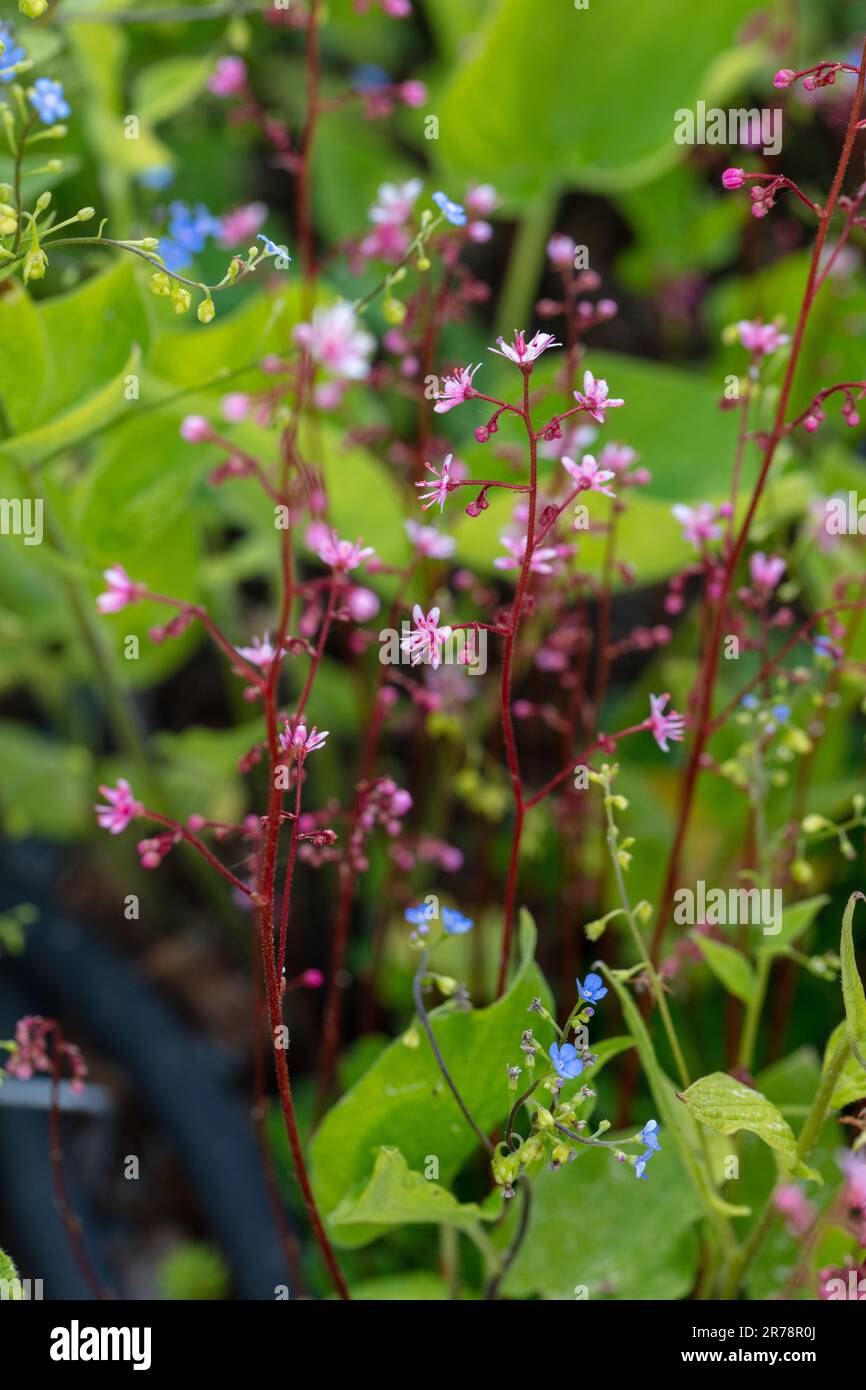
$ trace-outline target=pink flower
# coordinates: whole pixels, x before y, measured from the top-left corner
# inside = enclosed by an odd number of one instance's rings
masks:
[[[255,202],[235,208],[221,218],[221,228],[218,239],[220,246],[229,249],[248,243],[261,229],[267,217],[268,211],[266,204],[262,202]]]
[[[705,542],[719,538],[722,531],[716,523],[716,510],[711,503],[701,503],[692,508],[680,503],[673,506],[672,513],[682,526],[684,538],[700,550]]]
[[[465,206],[469,214],[473,217],[485,218],[491,214],[497,206],[499,201],[498,195],[494,186],[490,184],[473,185],[468,189],[465,199]]]
[[[751,578],[754,584],[768,590],[775,589],[784,574],[786,567],[786,562],[781,557],[775,556],[768,557],[762,552],[756,552],[750,557],[749,566]]]
[[[236,650],[241,657],[251,665],[263,668],[269,667],[274,659],[276,652],[270,640],[269,634],[267,632],[262,640],[254,635],[252,647],[237,647]]]
[[[775,1189],[773,1196],[773,1203],[777,1211],[783,1216],[789,1234],[796,1238],[802,1237],[811,1227],[816,1217],[816,1210],[807,1199],[799,1187],[794,1184],[784,1184]]]
[[[375,348],[375,339],[370,333],[360,328],[353,308],[347,303],[340,303],[327,308],[320,307],[313,310],[312,322],[296,324],[293,335],[296,341],[308,350],[315,361],[337,375],[356,380],[366,377],[370,369],[369,359]]]
[[[666,693],[658,696],[650,694],[651,714],[645,726],[651,731],[660,749],[667,754],[669,750],[667,740],[682,741],[686,722],[683,716],[673,710],[666,714],[662,713],[671,696]]]
[[[247,72],[246,64],[241,58],[234,56],[227,56],[220,59],[214,72],[209,79],[207,84],[210,91],[220,97],[228,97],[236,95],[243,91],[246,84]]]
[[[427,100],[427,86],[418,79],[410,79],[400,83],[399,92],[400,98],[407,107],[416,108],[422,105]]]
[[[375,592],[367,588],[359,586],[353,586],[349,591],[346,597],[345,603],[350,615],[355,622],[362,623],[367,621],[376,615],[380,608],[380,601]]]
[[[375,224],[397,224],[405,222],[409,217],[423,186],[422,180],[413,178],[400,185],[390,182],[382,183],[377,192],[377,201],[369,211],[369,218]]]
[[[123,832],[134,818],[142,814],[143,810],[142,804],[135,800],[129,782],[121,778],[114,789],[100,784],[99,791],[108,804],[104,805],[98,804],[93,808],[97,814],[98,825],[115,835]]]
[[[513,345],[507,344],[501,336],[497,340],[500,346],[489,350],[510,360],[521,366],[536,360],[545,351],[551,347],[561,347],[561,343],[557,342],[552,334],[537,332],[528,344],[525,340],[525,332],[515,330],[515,336]]]
[[[442,648],[452,634],[452,628],[448,626],[439,626],[440,607],[434,607],[425,615],[420,605],[415,604],[413,612],[414,631],[401,639],[401,648],[410,655],[411,665],[426,663],[437,669],[441,663]]]
[[[572,238],[564,234],[557,233],[552,236],[547,244],[547,254],[554,267],[558,269],[574,269],[576,245]]]
[[[15,1026],[15,1047],[6,1065],[6,1073],[21,1080],[28,1080],[36,1073],[55,1074],[55,1059],[58,1066],[63,1060],[67,1063],[71,1077],[71,1089],[78,1095],[84,1090],[84,1080],[88,1072],[87,1066],[78,1047],[65,1041],[60,1026],[56,1021],[37,1015],[29,1015],[21,1018]],[[49,1046],[52,1038],[54,1057]]]
[[[592,417],[601,424],[605,424],[605,413],[607,409],[619,407],[625,404],[624,399],[608,399],[608,385],[605,379],[596,379],[588,369],[584,374],[583,383],[583,392],[574,392],[574,398]]]
[[[180,435],[186,442],[195,443],[203,442],[211,438],[211,427],[206,418],[198,415],[188,415],[182,422],[180,428]]]
[[[360,540],[353,543],[339,538],[337,531],[333,529],[329,535],[323,536],[316,547],[320,559],[336,571],[345,572],[356,568],[367,558],[375,553],[373,547],[363,547]]]
[[[783,89],[789,87],[796,77],[795,71],[788,69],[781,69],[774,75],[774,86],[778,89]]]
[[[237,423],[243,421],[249,413],[251,402],[250,396],[241,392],[229,392],[221,399],[220,408],[223,416],[229,423]]]
[[[724,187],[729,190],[733,190],[742,187],[745,181],[745,174],[743,168],[729,167],[722,173],[722,182]]]
[[[330,731],[318,731],[314,724],[309,731],[304,723],[298,723],[293,730],[287,720],[285,727],[285,732],[280,735],[280,744],[285,751],[295,751],[300,759],[304,759],[310,752],[322,749]]]
[[[615,474],[626,471],[639,457],[636,451],[628,445],[611,442],[604,445],[600,455],[600,463],[602,467],[610,468]]]
[[[567,457],[561,458],[561,463],[568,473],[576,482],[580,491],[593,490],[613,498],[615,494],[605,484],[615,477],[614,471],[600,468],[594,457],[588,454],[578,463]]]
[[[454,539],[437,531],[432,527],[426,526],[410,518],[404,524],[408,538],[419,554],[432,559],[445,559],[453,555],[456,548],[456,543]]]
[[[438,481],[434,484],[426,480],[415,483],[416,488],[427,488],[428,492],[419,494],[419,500],[424,510],[438,503],[440,511],[444,510],[444,504],[451,486],[450,472],[452,463],[453,455],[447,454],[440,470],[425,460],[425,468]]]
[[[773,324],[766,324],[759,320],[754,321],[742,320],[737,325],[737,331],[741,343],[746,349],[759,356],[770,354],[790,341],[789,336],[779,333],[778,328]]]
[[[478,394],[473,388],[472,383],[473,378],[481,364],[459,369],[454,373],[445,377],[443,381],[443,390],[436,395],[437,403],[434,407],[434,413],[446,413],[458,405]]]
[[[123,567],[118,564],[103,571],[103,577],[107,584],[107,591],[96,597],[96,605],[99,612],[103,613],[119,611],[137,600],[144,590],[144,586],[131,580]]]
[[[509,553],[507,556],[501,556],[494,559],[494,566],[499,569],[521,569],[525,558],[527,539],[525,535],[519,538],[507,533],[500,536],[500,542]],[[553,566],[550,562],[558,557],[558,551],[551,547],[539,547],[533,550],[529,566],[530,572],[545,574],[553,574]]]

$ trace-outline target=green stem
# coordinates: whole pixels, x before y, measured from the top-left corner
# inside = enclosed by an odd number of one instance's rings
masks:
[[[738,1052],[737,1067],[750,1072],[753,1064],[759,1024],[767,990],[773,958],[767,953],[761,953],[758,957],[754,992],[746,1010]]]
[[[539,195],[529,207],[518,227],[512,247],[499,305],[498,323],[501,334],[508,335],[515,329],[525,328],[532,317],[532,307],[544,260],[544,248],[552,226],[559,199],[558,192],[550,189]]]

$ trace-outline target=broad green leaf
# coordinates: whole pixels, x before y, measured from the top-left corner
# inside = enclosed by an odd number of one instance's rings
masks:
[[[78,837],[91,825],[90,810],[93,799],[94,782],[90,752],[82,747],[66,745],[10,720],[2,720],[0,724],[0,765],[4,769],[0,785],[0,813],[6,833],[15,837],[38,835],[61,839]]]
[[[793,1132],[778,1109],[765,1096],[725,1073],[715,1072],[699,1079],[680,1095],[690,1114],[700,1123],[723,1135],[730,1135],[743,1130],[750,1131],[780,1154],[785,1167],[800,1176],[812,1176],[811,1172],[796,1161],[796,1142]]]
[[[697,1263],[698,1243],[695,1227],[701,1210],[698,1198],[684,1176],[675,1147],[661,1135],[662,1148],[648,1164],[648,1181],[637,1180],[632,1167],[618,1164],[606,1150],[586,1149],[556,1172],[544,1168],[533,1181],[529,1232],[503,1288],[506,1294],[516,1298],[537,1294],[547,1299],[574,1300],[577,1286],[586,1285],[591,1300],[604,1295],[619,1299],[662,1300],[683,1298],[691,1291]]]
[[[723,7],[696,8],[690,0],[658,0],[651,6],[634,5],[630,0],[607,0],[577,9],[571,0],[547,0],[543,13],[523,0],[499,0],[480,29],[466,61],[456,66],[439,104],[440,134],[436,152],[451,179],[478,177],[481,172],[508,196],[531,200],[552,184],[606,191],[638,185],[683,159],[688,147],[675,143],[675,113],[702,98],[711,105],[756,66],[761,50],[739,42],[738,27],[753,7],[751,0],[729,0]],[[611,102],[640,92],[639,119],[611,119]]]
[[[149,65],[142,71],[133,85],[131,109],[146,123],[154,125],[180,112],[202,92],[214,65],[210,56],[178,55]]]
[[[829,900],[828,894],[820,894],[813,897],[784,907],[781,931],[775,936],[765,936],[760,939],[757,949],[761,952],[772,954],[783,953],[801,937],[811,925],[818,913]]]
[[[864,895],[858,892],[851,895],[843,915],[840,952],[841,964],[841,979],[848,1036],[853,1053],[862,1066],[866,1069],[866,997],[862,981],[858,971],[853,940],[853,919],[857,900],[864,900]]]
[[[398,1143],[410,1168],[422,1171],[429,1155],[438,1158],[440,1183],[446,1188],[479,1145],[465,1121],[441,1075],[427,1040],[416,1021],[409,1033],[393,1042],[375,1061],[365,1076],[329,1111],[311,1143],[311,1161],[314,1189],[324,1217],[329,1216],[346,1196],[370,1178],[379,1148]],[[520,1061],[519,1038],[531,1020],[526,1011],[535,995],[550,1003],[549,989],[532,958],[536,929],[526,913],[521,917],[521,964],[505,996],[486,1007],[466,1012],[443,1006],[430,1015],[439,1048],[472,1115],[485,1134],[502,1125],[512,1103],[505,1082],[506,1065]],[[362,1245],[378,1237],[383,1228],[374,1224],[362,1227],[341,1227],[333,1232],[340,1245]]]
[[[474,1203],[461,1203],[445,1188],[410,1169],[399,1149],[383,1146],[379,1151],[371,1178],[358,1197],[345,1197],[330,1217],[330,1228],[360,1224],[390,1226],[433,1223],[452,1226],[465,1231],[476,1228],[478,1221],[495,1219],[493,1214],[484,1211]]]
[[[118,376],[104,384],[79,404],[42,427],[0,442],[0,455],[10,454],[21,463],[29,465],[38,464],[48,456],[85,441],[129,408],[125,392],[130,376],[140,372],[140,350],[134,343],[131,354]]]
[[[727,944],[704,935],[695,935],[693,939],[703,955],[710,969],[726,990],[748,1005],[754,997],[756,983],[754,973],[748,960],[742,952]]]
[[[852,1051],[848,1057],[837,1081],[830,1100],[830,1109],[839,1109],[866,1098],[866,1069]],[[824,1056],[823,1071],[825,1072],[840,1046],[848,1036],[847,1021],[843,1021],[833,1031],[828,1040]]]

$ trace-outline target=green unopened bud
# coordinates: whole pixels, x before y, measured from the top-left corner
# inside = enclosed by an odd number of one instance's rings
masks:
[[[813,742],[805,732],[798,728],[794,727],[789,729],[786,738],[787,745],[796,753],[804,755],[810,753],[813,748]]]
[[[180,315],[186,312],[191,306],[191,293],[185,288],[177,285],[170,291],[170,296],[175,309],[176,314]]]
[[[399,325],[403,323],[407,314],[407,309],[405,304],[401,301],[392,297],[390,297],[383,302],[383,316],[389,324],[395,325]]]
[[[14,207],[5,203],[0,203],[0,237],[12,235],[16,231],[18,224],[18,220]]]
[[[852,800],[852,805],[855,815],[862,816],[866,807],[866,797],[861,793],[856,793]]]
[[[551,1156],[552,1162],[558,1165],[568,1162],[573,1152],[567,1144],[560,1143],[553,1148]]]
[[[77,214],[77,219],[82,222],[91,220],[95,215],[95,208],[91,207],[85,207],[78,210]]]
[[[795,859],[791,865],[791,877],[794,882],[801,885],[809,884],[814,876],[814,872],[811,866],[806,860],[800,859]]]
[[[815,834],[831,826],[831,822],[823,816],[816,814],[809,814],[801,821],[801,827],[804,833],[809,834]]]
[[[18,7],[20,12],[26,16],[35,19],[40,17],[45,13],[48,8],[48,0],[19,0]]]
[[[491,1169],[494,1180],[499,1186],[509,1186],[518,1175],[520,1167],[520,1159],[518,1155],[504,1150],[504,1145],[500,1145],[491,1162]]]
[[[37,199],[35,205],[35,213],[38,214],[46,209],[50,204],[52,199],[52,195],[50,191],[44,191]]]
[[[48,264],[48,257],[38,244],[34,244],[24,258],[23,267],[23,278],[25,283],[43,278]]]
[[[52,174],[61,172],[63,167],[63,161],[57,158],[55,158],[48,161],[44,167],[44,172]]]
[[[165,272],[159,271],[151,276],[149,282],[149,289],[154,295],[161,296],[168,296],[171,292],[171,281],[169,276]]]
[[[142,239],[137,243],[141,249],[150,250],[154,250],[158,248],[159,244],[159,238],[155,237],[147,237]]]
[[[404,1033],[401,1040],[404,1046],[412,1050],[418,1049],[420,1042],[420,1033],[416,1024],[413,1023]]]
[[[539,1105],[535,1113],[535,1119],[539,1128],[544,1129],[551,1128],[555,1122],[552,1113],[544,1107]]]
[[[518,1156],[521,1162],[527,1166],[532,1163],[543,1157],[545,1150],[545,1144],[542,1138],[536,1135],[525,1140],[518,1151]]]
[[[417,265],[417,269],[422,273],[430,270],[431,266],[431,262],[426,255],[418,256]]]
[[[202,300],[197,307],[197,317],[200,322],[205,323],[212,321],[215,315],[215,309],[212,299],[209,297]],[[452,984],[456,989],[456,980]]]

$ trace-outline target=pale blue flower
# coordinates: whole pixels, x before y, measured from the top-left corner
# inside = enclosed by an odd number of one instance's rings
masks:
[[[549,1054],[554,1067],[559,1076],[566,1080],[575,1078],[583,1071],[584,1063],[578,1056],[576,1048],[571,1043],[558,1044],[552,1043],[549,1050]]]
[[[442,191],[432,193],[432,200],[438,206],[448,222],[456,226],[464,226],[467,221],[466,209],[461,205],[453,201]]]

